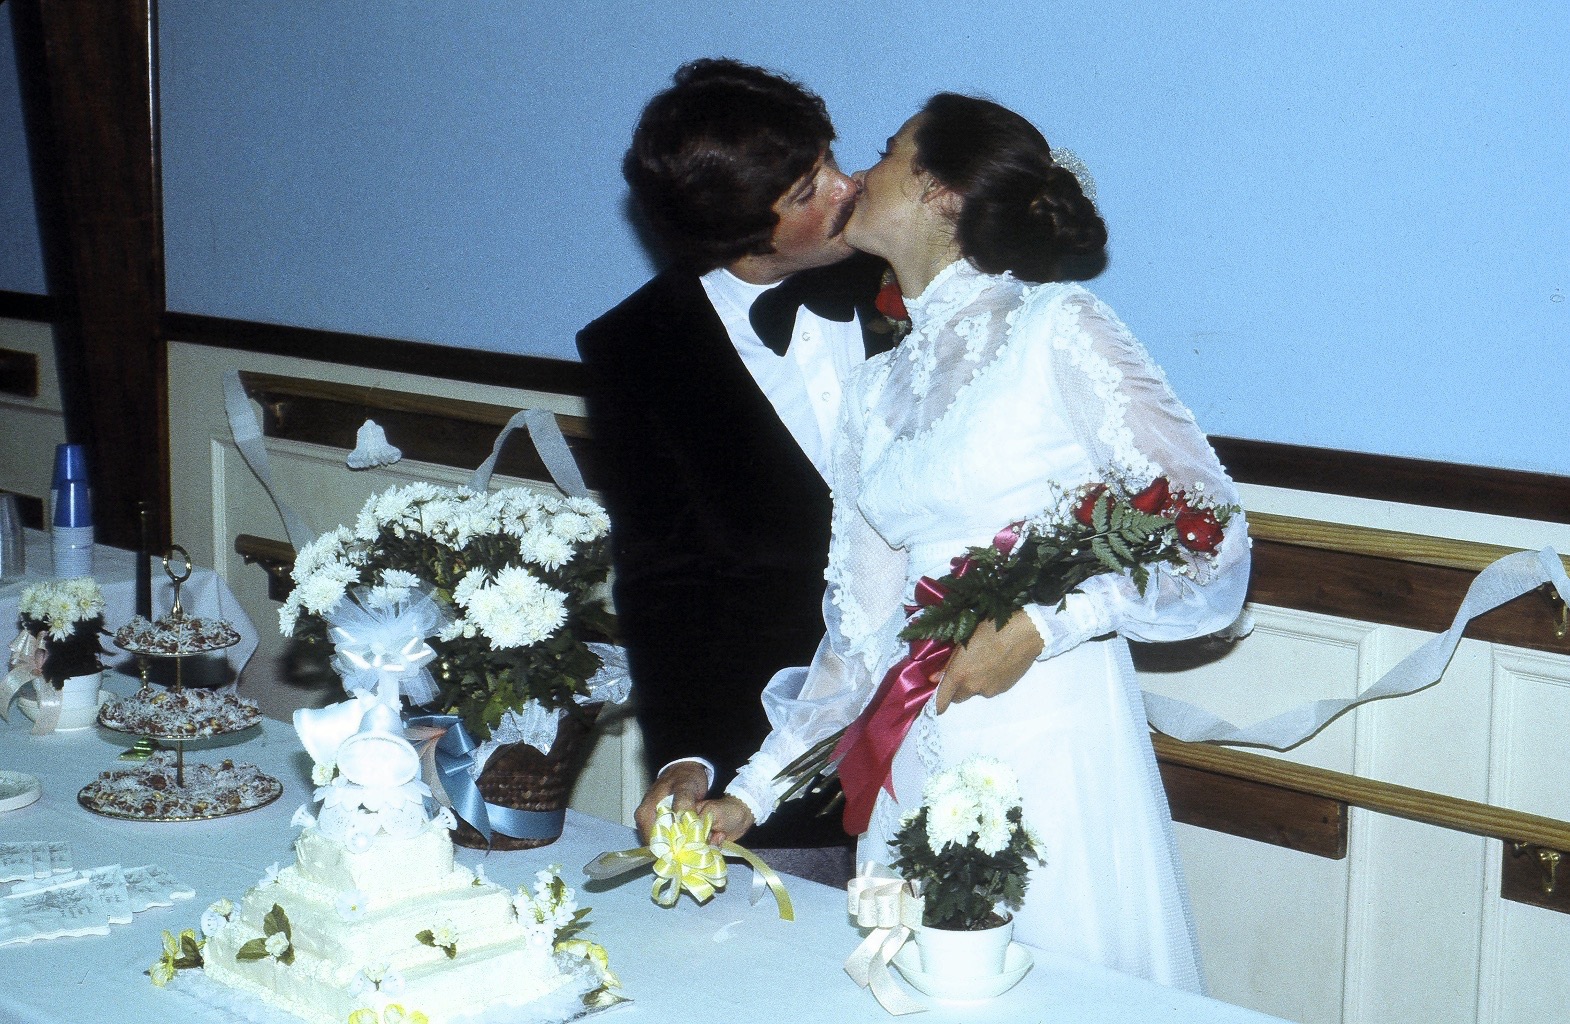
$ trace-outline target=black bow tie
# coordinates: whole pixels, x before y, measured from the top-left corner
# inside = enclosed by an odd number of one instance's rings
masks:
[[[798,309],[803,306],[823,318],[844,323],[852,321],[855,315],[856,295],[846,286],[844,270],[839,264],[800,272],[759,296],[750,309],[749,320],[759,337],[775,354],[783,356],[791,341]]]

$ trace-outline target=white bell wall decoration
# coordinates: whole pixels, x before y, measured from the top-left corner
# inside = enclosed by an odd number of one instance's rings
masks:
[[[346,465],[352,469],[366,469],[389,465],[398,462],[402,456],[401,450],[388,442],[383,428],[373,420],[368,418],[360,427],[357,434],[357,446],[346,458]]]

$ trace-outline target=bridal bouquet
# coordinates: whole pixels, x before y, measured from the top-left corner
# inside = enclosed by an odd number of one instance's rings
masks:
[[[997,534],[991,546],[973,547],[951,562],[951,572],[937,579],[923,577],[918,583],[909,621],[899,635],[911,648],[888,672],[865,710],[849,727],[816,744],[779,774],[784,800],[819,787],[826,776],[838,773],[845,793],[845,826],[850,835],[864,832],[878,788],[888,786],[888,767],[896,750],[934,686],[928,679],[942,670],[957,647],[964,645],[984,620],[1001,627],[1027,604],[1058,606],[1086,580],[1105,573],[1127,573],[1143,594],[1157,565],[1179,575],[1199,576],[1223,539],[1237,507],[1212,503],[1173,487],[1160,476],[1139,490],[1099,482],[1068,493],[1040,516],[1012,524]]]
[[[279,614],[282,635],[327,640],[329,627],[355,606],[372,612],[412,605],[427,593],[446,620],[428,641],[435,652],[433,708],[459,717],[474,738],[486,741],[508,712],[520,712],[532,701],[549,710],[570,709],[602,663],[587,638],[608,635],[609,617],[605,607],[609,521],[603,510],[590,499],[560,497],[517,487],[483,493],[422,483],[394,487],[368,500],[352,528],[342,526],[300,549],[293,570],[294,587]]]
[[[104,599],[96,582],[90,576],[39,583],[24,589],[18,602],[21,630],[12,646],[13,669],[22,669],[60,689],[65,679],[99,672],[102,667],[99,637],[104,633]]]
[[[1028,883],[1028,858],[1041,862],[1037,840],[1024,821],[1018,779],[1009,767],[995,758],[974,757],[929,779],[924,789],[922,806],[905,818],[892,843],[900,855],[891,866],[907,881],[917,883],[925,904],[923,925],[962,932],[998,926],[1004,919],[997,908],[1019,909]]]

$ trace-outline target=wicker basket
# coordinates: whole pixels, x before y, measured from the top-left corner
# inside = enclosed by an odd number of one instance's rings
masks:
[[[477,782],[481,796],[487,803],[527,811],[550,812],[564,809],[591,746],[589,741],[593,726],[602,706],[598,703],[583,706],[562,716],[557,736],[548,755],[525,743],[504,744],[490,756]],[[451,835],[455,844],[470,848],[500,850],[524,850],[550,845],[561,833],[542,838],[515,838],[494,830],[492,841],[487,845],[484,836],[461,819]]]

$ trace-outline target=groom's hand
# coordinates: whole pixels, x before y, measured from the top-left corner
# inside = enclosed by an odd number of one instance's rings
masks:
[[[679,761],[666,766],[648,790],[635,811],[635,821],[640,841],[647,843],[658,812],[658,804],[668,796],[672,798],[672,810],[677,813],[686,810],[695,810],[697,805],[707,794],[709,780],[704,767],[696,761]]]
[[[938,686],[935,695],[935,711],[940,714],[947,710],[950,703],[963,701],[975,696],[993,697],[1005,692],[1018,682],[1044,648],[1042,640],[1030,618],[1022,611],[1017,611],[1000,630],[989,620],[982,622],[965,645],[955,651],[945,668],[930,678]]]

